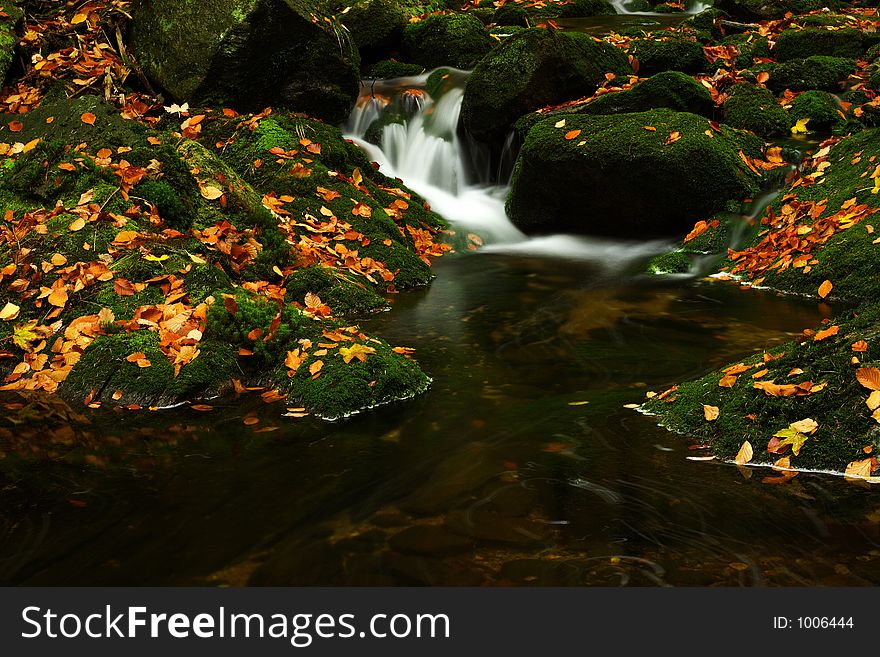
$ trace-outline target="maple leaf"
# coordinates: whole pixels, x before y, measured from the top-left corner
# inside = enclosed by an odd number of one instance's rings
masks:
[[[362,344],[356,343],[349,347],[340,347],[339,352],[346,364],[350,363],[354,358],[362,362],[366,362],[368,355],[377,353],[374,348]]]
[[[21,325],[16,325],[13,331],[13,343],[20,348],[26,351],[30,350],[30,343],[38,339],[39,337],[38,333],[34,330],[37,325],[37,320],[33,320]]]
[[[790,427],[777,431],[774,435],[774,439],[780,439],[782,440],[771,441],[768,445],[768,452],[775,453],[782,453],[786,447],[790,445],[793,453],[797,456],[808,437],[808,436],[795,429]]]

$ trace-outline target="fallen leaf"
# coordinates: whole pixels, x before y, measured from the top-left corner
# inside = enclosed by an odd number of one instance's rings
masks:
[[[872,457],[867,459],[850,462],[846,467],[845,472],[845,476],[849,478],[870,478],[873,465],[873,461]]]
[[[814,337],[814,341],[821,341],[835,335],[839,334],[840,327],[836,325],[817,332]]]
[[[789,424],[790,428],[805,434],[810,434],[816,431],[818,427],[818,423],[814,420],[810,418],[805,419]]]
[[[20,307],[10,302],[8,302],[0,311],[0,320],[6,321],[10,321],[14,319],[18,316],[20,311]]]
[[[94,125],[96,120],[96,115],[90,112],[85,112],[87,113],[82,114],[81,119],[82,122],[89,125]]]
[[[753,457],[753,448],[749,441],[744,441],[735,458],[735,463],[738,465],[744,465],[750,462]]]
[[[703,410],[704,416],[707,421],[712,421],[716,420],[719,416],[720,411],[718,407],[709,405],[703,405]]]
[[[862,353],[867,352],[868,348],[868,343],[864,340],[859,340],[852,345],[852,351],[858,353]]]
[[[819,293],[820,298],[826,298],[833,288],[833,283],[829,280],[825,280],[820,286],[818,290],[818,295]]]
[[[859,368],[856,373],[856,377],[860,384],[869,390],[880,391],[880,371],[876,368]]]
[[[580,130],[573,130],[567,133],[566,132],[565,139],[569,141],[570,141],[576,138],[580,135],[582,131]]]
[[[214,186],[207,186],[201,187],[200,192],[201,192],[201,196],[207,200],[214,200],[218,199],[223,196],[223,191]]]
[[[868,406],[869,410],[874,411],[880,408],[880,391],[874,390],[869,396],[866,401],[866,405]]]

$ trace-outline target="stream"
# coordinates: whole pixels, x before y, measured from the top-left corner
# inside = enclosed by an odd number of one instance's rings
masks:
[[[257,396],[216,400],[212,414],[183,408],[150,414],[97,410],[74,429],[88,436],[82,466],[25,447],[0,459],[0,583],[18,585],[292,585],[854,586],[880,584],[880,504],[876,495],[836,477],[803,472],[784,486],[765,481],[773,472],[700,459],[690,439],[666,431],[624,405],[642,402],[648,390],[658,390],[790,339],[834,313],[830,305],[706,280],[697,275],[653,277],[640,273],[645,262],[669,244],[613,241],[561,235],[527,239],[507,221],[503,207],[508,170],[482,171],[472,146],[456,130],[466,72],[451,71],[436,101],[423,91],[428,76],[370,84],[345,130],[389,176],[399,176],[450,221],[458,236],[475,235],[486,246],[445,256],[434,263],[436,279],[429,288],[392,295],[393,311],[359,320],[365,331],[410,348],[434,384],[424,396],[335,423],[283,417],[283,404],[264,405]],[[380,146],[366,142],[370,127],[390,106],[408,114],[408,121],[383,128]]]

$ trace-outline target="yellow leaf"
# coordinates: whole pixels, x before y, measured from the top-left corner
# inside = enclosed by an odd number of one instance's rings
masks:
[[[339,352],[342,356],[345,363],[348,364],[355,358],[362,362],[366,362],[368,355],[375,354],[375,349],[365,345],[356,343],[349,347],[340,347]]]
[[[872,458],[851,462],[846,466],[845,473],[846,478],[866,478],[870,477],[872,468]]]
[[[567,120],[563,119],[561,120],[555,124],[555,128],[562,128],[566,125],[566,121]]]
[[[155,262],[161,262],[166,260],[171,257],[168,255],[157,256],[150,254],[144,256],[144,260]]]
[[[81,216],[75,220],[69,225],[69,230],[72,232],[77,232],[85,227],[85,221]]]
[[[49,303],[57,307],[62,307],[66,304],[68,300],[68,296],[65,288],[53,288],[52,292],[49,294],[48,299]]]
[[[716,420],[719,416],[720,411],[718,407],[709,405],[703,405],[704,418],[708,421],[712,421]]]
[[[8,302],[0,311],[0,320],[9,321],[15,319],[18,315],[20,311],[20,307],[10,302]]]
[[[309,370],[310,374],[314,376],[320,372],[324,364],[322,360],[317,360],[310,365]]]
[[[201,193],[202,197],[208,200],[215,200],[221,197],[223,194],[222,190],[218,189],[219,188],[212,186],[208,185],[200,188]]]
[[[189,254],[189,259],[190,257],[191,261],[197,264],[207,264],[207,261],[199,256],[193,254]]]
[[[67,258],[63,255],[59,253],[55,253],[51,258],[51,263],[56,266],[62,266],[67,263]]]
[[[805,434],[810,434],[816,431],[818,427],[818,423],[814,420],[810,418],[806,418],[806,419],[795,422],[789,425],[792,429]]]
[[[866,401],[868,407],[872,412],[880,407],[880,391],[873,391],[871,393]]]
[[[795,125],[791,129],[791,134],[804,134],[808,132],[807,125],[810,119],[808,118],[802,118],[797,121]]]
[[[71,23],[73,25],[77,25],[86,21],[88,18],[87,14],[83,13],[78,13],[72,18]]]
[[[735,458],[735,463],[738,465],[743,465],[750,462],[753,456],[753,449],[749,441],[744,441],[740,449]]]

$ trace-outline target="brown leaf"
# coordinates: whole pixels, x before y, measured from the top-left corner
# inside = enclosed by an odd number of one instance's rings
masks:
[[[870,390],[876,391],[880,390],[880,371],[876,368],[859,368],[856,373],[857,379],[861,385]]]
[[[97,117],[92,112],[87,112],[81,115],[81,121],[88,125],[94,125]]]

